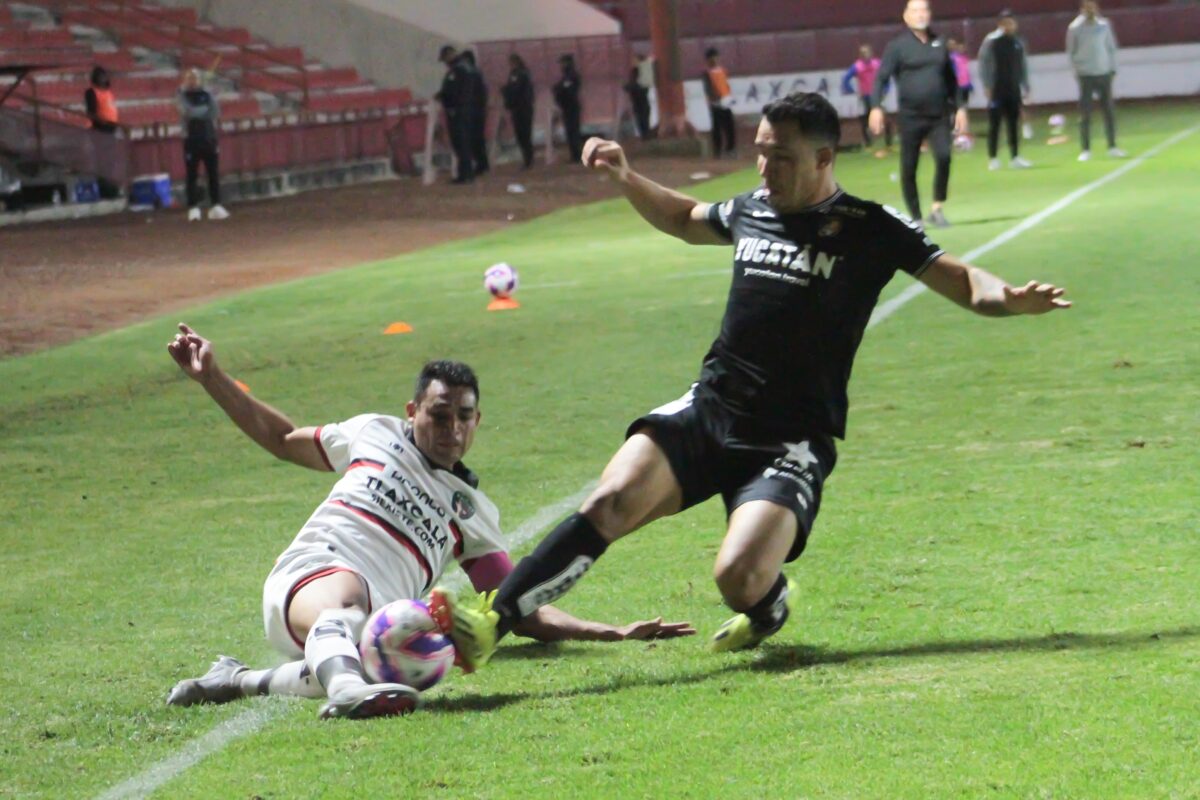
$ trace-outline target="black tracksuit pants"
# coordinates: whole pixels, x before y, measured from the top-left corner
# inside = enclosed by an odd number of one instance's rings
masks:
[[[988,155],[990,159],[996,159],[998,151],[1000,126],[1002,121],[1005,125],[1011,158],[1017,158],[1019,151],[1019,125],[1021,106],[1020,94],[1002,93],[993,94],[988,107],[989,124],[988,133]]]
[[[208,185],[209,202],[214,206],[220,204],[219,161],[219,149],[216,143],[203,140],[185,139],[184,148],[186,176],[186,198],[189,209],[194,208],[199,204],[198,173],[200,164],[204,164]]]
[[[519,106],[509,110],[516,138],[522,155],[523,165],[527,167],[531,166],[533,159],[532,131],[534,110],[532,106]]]
[[[915,220],[922,219],[919,194],[916,182],[916,175],[922,142],[927,140],[935,162],[933,197],[934,202],[943,202],[947,199],[950,169],[952,138],[951,119],[947,116],[930,116],[916,115],[902,111],[898,116],[901,151],[900,155],[901,167],[900,180],[904,198],[910,216]]]

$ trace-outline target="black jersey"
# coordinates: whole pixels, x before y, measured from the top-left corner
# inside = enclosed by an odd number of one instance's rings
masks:
[[[731,436],[750,442],[819,433],[844,438],[848,400],[847,389],[853,359],[881,290],[899,269],[917,277],[942,252],[910,219],[894,209],[838,192],[820,204],[783,215],[768,203],[766,190],[760,188],[711,207],[708,218],[712,227],[735,246],[733,278],[721,330],[704,361],[698,392],[725,405],[736,421]]]

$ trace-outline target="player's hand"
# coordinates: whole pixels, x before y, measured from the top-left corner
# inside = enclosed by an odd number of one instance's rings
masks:
[[[622,179],[628,174],[629,166],[623,149],[619,143],[597,137],[590,137],[583,147],[581,159],[584,166],[596,170],[605,170],[618,179]]]
[[[1029,281],[1026,285],[1019,287],[1004,286],[1005,308],[1010,312],[1016,314],[1041,314],[1061,308],[1069,308],[1073,304],[1069,301],[1062,299],[1065,289],[1046,283],[1040,283],[1036,281]]]
[[[969,130],[969,123],[967,110],[964,108],[959,108],[956,112],[955,116],[954,135],[961,135],[966,134]]]
[[[878,106],[870,110],[868,118],[868,126],[873,135],[882,135],[884,131],[885,117],[883,109]]]
[[[675,638],[693,635],[697,632],[688,622],[664,622],[662,617],[658,617],[653,620],[635,622],[624,626],[615,627],[618,640],[646,640]]]
[[[202,382],[212,375],[217,368],[212,343],[197,333],[185,323],[179,323],[180,333],[176,334],[174,340],[167,344],[168,352],[179,367],[190,378]]]

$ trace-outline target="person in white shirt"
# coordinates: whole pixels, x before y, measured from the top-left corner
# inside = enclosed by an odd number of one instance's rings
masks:
[[[478,379],[468,365],[453,361],[431,361],[419,373],[413,399],[406,404],[406,418],[379,414],[363,414],[342,422],[314,427],[297,427],[282,413],[247,393],[217,365],[212,343],[183,323],[167,350],[185,375],[197,381],[246,435],[277,458],[316,470],[342,475],[277,561],[265,582],[263,598],[265,636],[278,651],[293,660],[273,669],[252,670],[236,659],[221,655],[206,675],[177,683],[166,700],[172,706],[227,702],[259,693],[327,697],[320,716],[358,718],[411,713],[418,705],[418,691],[402,684],[370,684],[364,674],[357,642],[369,612],[395,600],[421,598],[455,559],[461,564],[477,591],[494,590],[513,568],[501,535],[498,509],[478,488],[478,478],[461,462],[472,443],[480,420]],[[608,641],[686,636],[695,632],[688,623],[664,623],[660,618],[619,627],[580,619],[548,606],[519,631],[539,640],[586,639]]]

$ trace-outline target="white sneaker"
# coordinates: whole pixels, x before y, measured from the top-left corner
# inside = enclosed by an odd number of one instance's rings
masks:
[[[1023,124],[1022,131],[1023,138],[1026,140],[1032,140],[1034,137],[1034,130],[1032,124],[1027,122]]]
[[[1127,154],[1124,150],[1118,147],[1113,147],[1108,150],[1108,156],[1115,158],[1126,158]]]
[[[1016,156],[1010,162],[1010,167],[1016,169],[1026,169],[1033,166],[1033,163],[1022,157]]]
[[[189,222],[200,221],[202,218],[202,214],[201,209],[197,207],[193,207],[188,210],[187,218]]]
[[[218,204],[209,209],[208,214],[208,220],[218,221],[228,219],[230,216],[229,212],[221,205]]]
[[[1077,160],[1080,162],[1086,162],[1091,160],[1091,154],[1089,150],[1083,150],[1079,155]]]
[[[407,715],[416,710],[420,704],[419,694],[415,689],[401,684],[391,683],[362,684],[344,689],[336,695],[330,697],[328,702],[320,710],[320,719],[340,718],[359,719],[383,716]]]
[[[988,169],[991,171],[995,171],[1001,169],[1001,161],[997,158],[991,158],[988,163]]]

